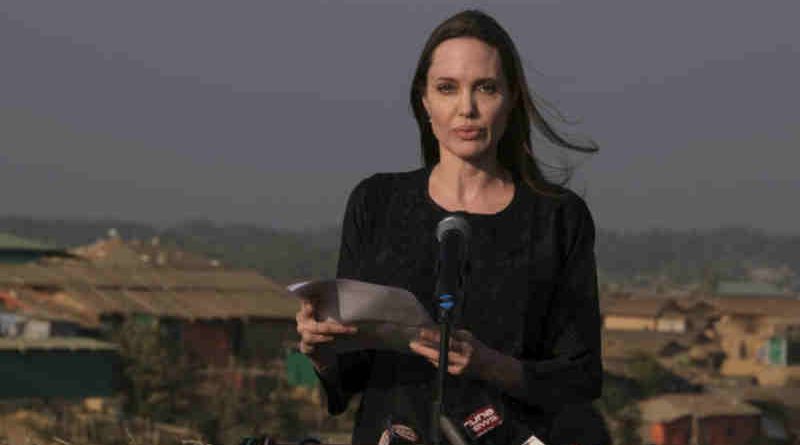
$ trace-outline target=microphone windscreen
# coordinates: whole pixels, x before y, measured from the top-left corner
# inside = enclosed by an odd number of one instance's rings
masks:
[[[438,223],[436,233],[437,239],[440,243],[447,232],[452,230],[458,232],[465,240],[469,240],[471,234],[470,225],[463,216],[455,214],[456,215],[451,215],[444,218]]]

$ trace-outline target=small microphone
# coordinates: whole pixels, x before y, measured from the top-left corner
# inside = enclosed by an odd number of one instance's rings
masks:
[[[436,235],[439,242],[438,273],[436,288],[436,296],[442,309],[449,310],[457,303],[456,299],[460,296],[464,269],[466,261],[468,244],[471,234],[470,226],[464,217],[458,214],[453,214],[442,219],[437,226]]]
[[[390,417],[387,421],[387,425],[382,433],[377,445],[397,445],[416,444],[420,443],[420,438],[414,429],[406,425],[392,422]]]

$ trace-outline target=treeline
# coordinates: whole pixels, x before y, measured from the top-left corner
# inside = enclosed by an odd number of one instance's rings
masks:
[[[740,227],[729,227],[710,230],[673,230],[663,229],[635,232],[598,230],[596,249],[599,267],[606,278],[615,281],[633,280],[638,277],[649,278],[661,277],[676,283],[699,283],[712,277],[716,279],[746,279],[747,269],[762,267],[779,268],[785,266],[795,272],[794,286],[798,284],[797,279],[800,274],[800,234],[794,235],[769,234],[762,230]]]
[[[1,217],[0,231],[65,247],[88,244],[106,236],[112,227],[122,238],[147,240],[157,235],[162,242],[207,255],[229,266],[255,269],[276,280],[285,283],[304,278],[331,276],[335,271],[340,231],[338,227],[301,231],[281,230],[244,224],[219,224],[202,220],[187,221],[164,229],[146,224],[118,220],[36,219],[21,217]],[[661,229],[635,232],[598,229],[596,248],[601,280],[623,282],[661,278],[677,283],[700,282],[712,275],[719,279],[743,278],[749,267],[788,267],[800,275],[800,235],[780,235],[749,228],[730,227],[711,230],[673,230]]]

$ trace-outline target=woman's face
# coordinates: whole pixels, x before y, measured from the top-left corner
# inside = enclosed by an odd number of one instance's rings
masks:
[[[431,120],[433,132],[439,143],[440,157],[453,155],[467,161],[475,161],[488,157],[496,158],[496,147],[505,129],[511,105],[509,90],[502,68],[499,51],[478,39],[469,37],[447,39],[438,45],[432,54],[432,60],[427,75],[426,87],[422,102]]]

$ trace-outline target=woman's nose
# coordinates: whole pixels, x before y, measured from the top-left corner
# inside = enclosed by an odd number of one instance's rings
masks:
[[[474,98],[474,96],[471,91],[467,91],[462,93],[459,99],[458,106],[458,115],[466,117],[473,117],[477,114],[477,110]]]

